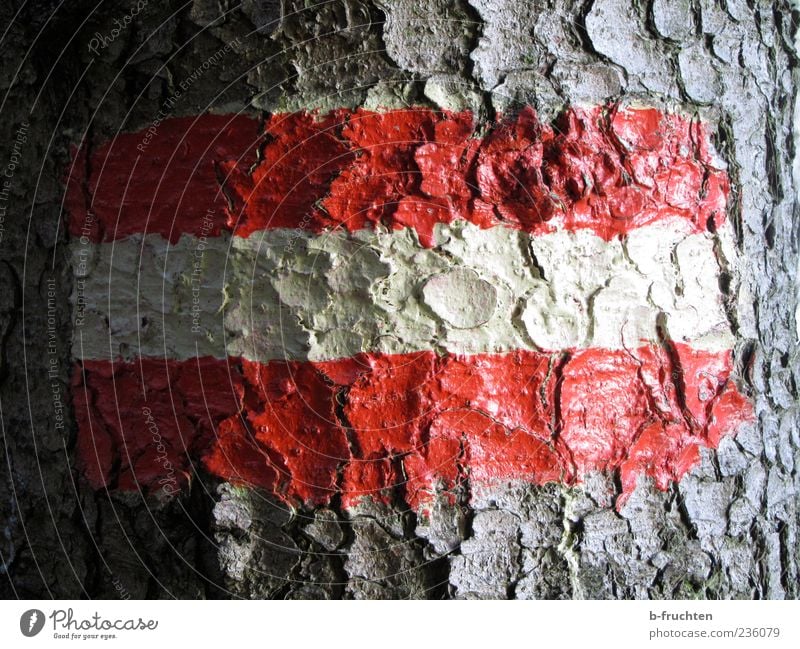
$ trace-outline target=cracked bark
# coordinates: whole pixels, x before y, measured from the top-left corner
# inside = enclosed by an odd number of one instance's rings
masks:
[[[141,597],[633,597],[794,598],[798,596],[798,409],[797,274],[799,230],[792,163],[792,125],[797,79],[791,9],[785,2],[692,0],[670,1],[427,0],[419,2],[340,0],[305,9],[305,3],[250,0],[229,8],[209,0],[152,4],[84,70],[93,57],[86,47],[94,32],[107,33],[128,5],[111,2],[92,14],[90,2],[26,4],[10,30],[1,86],[8,94],[0,114],[5,133],[0,161],[7,160],[21,121],[32,124],[12,184],[0,250],[0,392],[3,450],[0,508],[3,597],[118,597],[121,590]],[[755,400],[757,423],[705,456],[701,465],[666,493],[643,483],[619,512],[613,506],[620,487],[614,476],[593,475],[580,488],[511,486],[499,492],[465,494],[455,508],[442,500],[427,521],[403,509],[364,504],[344,514],[337,508],[288,512],[267,495],[206,482],[174,501],[146,502],[137,494],[90,492],[73,469],[74,421],[56,429],[52,385],[68,402],[71,274],[61,219],[62,178],[71,146],[86,132],[90,143],[149,125],[163,102],[197,66],[227,43],[236,51],[194,83],[173,108],[173,115],[190,115],[207,110],[256,112],[314,107],[434,105],[453,109],[470,108],[486,117],[529,103],[548,119],[568,104],[623,99],[693,111],[716,126],[716,145],[728,165],[734,189],[730,213],[746,268],[724,288],[730,301],[739,377]],[[56,354],[48,354],[47,281],[55,278]],[[51,357],[58,359],[55,379],[47,380]],[[42,34],[26,60],[22,57],[40,29]],[[17,7],[0,8],[8,25]]]

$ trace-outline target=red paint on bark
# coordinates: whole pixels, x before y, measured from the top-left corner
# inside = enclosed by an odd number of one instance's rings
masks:
[[[147,405],[167,450],[166,456],[185,482],[194,464],[201,461],[207,471],[231,482],[262,487],[295,504],[319,505],[338,495],[348,507],[366,495],[383,500],[401,499],[422,511],[435,489],[454,494],[459,488],[515,480],[538,484],[555,480],[570,484],[593,470],[620,471],[625,497],[641,475],[648,475],[663,489],[697,463],[700,447],[713,447],[752,417],[752,408],[730,379],[732,356],[675,345],[622,351],[592,349],[559,353],[523,352],[442,357],[430,352],[394,356],[367,354],[335,361],[256,363],[242,359],[187,361],[144,360],[132,363],[85,362],[74,373],[73,393],[79,427],[78,454],[88,480],[96,487],[156,489],[166,473],[141,410]],[[142,396],[141,371],[149,393],[146,403]]]
[[[259,165],[250,173],[248,169],[230,164],[223,165],[228,177],[228,186],[236,208],[229,210],[227,226],[239,236],[246,237],[257,230],[269,228],[299,228],[320,231],[330,224],[317,204],[328,192],[332,181],[352,160],[353,154],[339,133],[346,111],[340,110],[320,117],[307,113],[274,114],[266,123],[267,143],[264,147]]]
[[[689,221],[698,232],[725,219],[728,178],[711,155],[707,128],[697,121],[656,110],[607,106],[588,109],[571,108],[552,125],[541,122],[530,108],[488,124],[476,124],[472,115],[414,108],[381,112],[338,110],[325,115],[305,113],[272,114],[261,137],[252,119],[239,117],[226,127],[226,117],[204,115],[189,129],[189,119],[166,120],[138,164],[125,200],[121,201],[143,134],[126,134],[92,152],[88,168],[82,162],[70,182],[69,203],[72,234],[80,233],[88,206],[81,186],[87,182],[101,226],[92,240],[109,240],[148,230],[176,238],[182,232],[196,232],[208,206],[227,208],[227,222],[214,224],[244,237],[264,228],[299,228],[316,232],[337,228],[353,231],[377,226],[414,228],[424,246],[432,246],[434,225],[462,219],[486,228],[500,224],[534,233],[563,229],[591,229],[606,240],[655,221],[677,217]],[[164,164],[175,149],[179,155],[166,170],[161,189],[155,191]],[[258,164],[250,168],[262,136],[265,142]],[[223,182],[232,207],[226,207],[217,181]]]
[[[327,501],[336,489],[336,468],[349,457],[346,434],[337,421],[334,389],[312,364],[294,363],[270,363],[265,365],[242,360],[240,364],[244,389],[240,412],[228,419],[206,460],[206,467],[232,481],[262,486],[291,500],[302,502],[319,503]]]
[[[258,121],[246,116],[205,114],[194,118],[172,118],[164,120],[150,131],[123,133],[87,152],[86,146],[75,153],[73,172],[68,179],[65,205],[70,214],[68,231],[75,237],[85,236],[93,242],[118,240],[137,233],[159,234],[174,243],[184,233],[196,235],[202,230],[205,236],[215,236],[227,229],[227,202],[218,182],[225,170],[247,170],[256,160],[256,151],[263,137]],[[202,223],[209,210],[214,210],[210,229]]]
[[[143,358],[134,362],[116,362],[85,360],[74,364],[71,385],[77,427],[77,456],[79,465],[92,486],[134,490],[138,485],[149,490],[169,483],[173,492],[187,482],[196,462],[210,447],[218,427],[240,408],[242,383],[237,367],[211,358],[180,362]]]

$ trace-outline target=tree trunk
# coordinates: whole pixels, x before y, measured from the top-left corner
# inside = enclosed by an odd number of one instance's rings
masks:
[[[794,598],[798,596],[799,451],[798,260],[797,176],[793,173],[797,75],[793,8],[788,1],[740,0],[337,0],[312,4],[300,0],[188,1],[136,3],[41,2],[3,7],[4,41],[1,166],[8,163],[0,235],[0,409],[3,443],[0,553],[3,597],[362,598]],[[75,466],[76,423],[70,397],[73,271],[61,200],[72,148],[85,139],[90,148],[118,133],[147,128],[182,80],[227,44],[233,50],[183,91],[170,108],[171,116],[223,113],[418,105],[472,110],[487,119],[530,103],[543,119],[553,119],[565,106],[624,101],[695,112],[710,126],[733,185],[729,210],[743,267],[722,277],[736,341],[736,381],[755,404],[755,422],[702,456],[702,463],[665,491],[644,479],[622,507],[614,508],[620,487],[617,476],[594,474],[580,485],[510,486],[483,500],[478,496],[454,506],[442,500],[425,519],[408,509],[365,502],[355,508],[288,509],[268,494],[207,478],[173,499],[145,499],[137,493],[91,489]]]

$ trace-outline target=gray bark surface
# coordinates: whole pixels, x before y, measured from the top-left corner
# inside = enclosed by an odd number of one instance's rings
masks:
[[[286,0],[151,2],[96,56],[87,47],[95,32],[108,35],[136,2],[38,1],[0,6],[3,40],[0,169],[10,160],[20,124],[30,123],[10,186],[0,245],[0,596],[19,597],[556,598],[798,598],[800,451],[798,324],[797,320],[800,223],[793,166],[793,122],[798,79],[794,13],[786,0],[578,0],[338,0],[316,3]],[[138,494],[91,492],[74,469],[75,426],[69,407],[71,277],[60,203],[70,147],[85,137],[94,145],[118,132],[147,127],[176,86],[227,43],[234,48],[181,95],[171,115],[191,115],[208,110],[255,113],[316,107],[428,105],[475,110],[485,117],[528,103],[549,118],[571,103],[623,100],[693,110],[716,127],[716,146],[727,162],[734,187],[731,213],[745,270],[726,285],[737,342],[737,379],[755,403],[757,423],[704,456],[702,464],[665,493],[643,481],[620,512],[613,507],[619,488],[613,476],[592,476],[582,487],[510,487],[490,499],[473,492],[470,504],[438,504],[429,522],[408,511],[366,504],[346,515],[336,508],[291,512],[267,495],[208,481],[171,501],[146,501]],[[55,396],[64,404],[61,424]]]

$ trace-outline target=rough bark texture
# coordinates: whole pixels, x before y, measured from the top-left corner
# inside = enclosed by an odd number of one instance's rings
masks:
[[[40,2],[3,4],[3,49],[0,166],[10,161],[20,125],[29,122],[10,184],[0,246],[0,402],[3,444],[0,489],[0,594],[6,597],[263,597],[794,598],[798,596],[799,405],[800,364],[796,318],[799,227],[792,126],[797,78],[792,9],[784,2],[733,0],[414,0],[304,2],[300,0],[150,2],[103,47],[88,49],[96,33],[108,38],[136,2]],[[345,515],[334,509],[291,513],[266,495],[209,482],[174,500],[145,502],[141,496],[91,492],[72,468],[75,429],[68,403],[71,277],[61,213],[62,181],[71,146],[85,137],[90,145],[124,131],[147,127],[176,88],[228,43],[234,50],[194,79],[172,108],[172,115],[224,112],[419,104],[475,110],[486,117],[528,102],[547,118],[571,103],[624,99],[695,111],[717,127],[716,141],[735,186],[731,211],[746,269],[729,286],[740,379],[755,402],[757,423],[704,457],[703,464],[666,493],[643,481],[620,512],[612,506],[619,487],[613,476],[595,476],[580,488],[512,486],[488,500],[473,492],[470,508],[442,505],[427,522],[410,513],[367,504]]]

